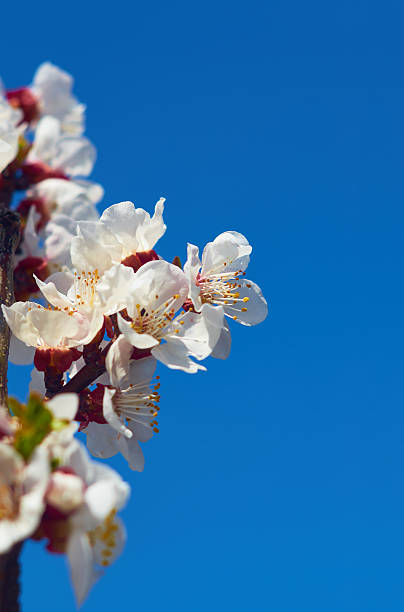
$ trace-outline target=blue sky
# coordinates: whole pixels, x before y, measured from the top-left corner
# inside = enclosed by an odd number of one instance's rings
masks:
[[[93,177],[106,187],[104,206],[127,199],[150,210],[161,195],[167,197],[167,234],[159,244],[162,257],[185,256],[187,240],[202,246],[227,228],[245,233],[254,248],[248,276],[260,284],[270,303],[270,317],[253,330],[233,325],[233,349],[227,362],[208,361],[208,372],[192,376],[160,369],[162,388],[160,431],[145,447],[146,467],[142,474],[129,472],[119,458],[114,464],[132,484],[132,498],[124,513],[129,535],[126,550],[91,593],[83,612],[115,608],[141,611],[322,612],[396,612],[404,607],[403,381],[404,309],[402,228],[404,193],[404,5],[400,2],[286,2],[122,3],[92,6],[74,1],[60,7],[46,0],[39,5],[2,9],[2,77],[9,88],[28,83],[38,63],[49,59],[75,75],[77,96],[88,105],[87,133],[100,151]],[[47,555],[38,544],[27,544],[23,556],[23,611],[73,610],[73,598],[63,558]],[[10,375],[10,391],[24,397],[25,381],[14,369]]]

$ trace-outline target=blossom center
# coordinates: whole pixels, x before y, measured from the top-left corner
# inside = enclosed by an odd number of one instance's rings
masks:
[[[0,521],[5,519],[11,520],[15,519],[18,515],[19,507],[19,500],[15,490],[9,485],[4,482],[0,483]]]
[[[159,306],[155,309],[147,309],[136,303],[136,313],[132,320],[131,327],[139,334],[145,333],[151,335],[157,340],[161,340],[165,335],[167,330],[167,326],[170,326],[176,311],[174,307],[175,302],[179,299],[179,294],[175,294],[172,298]],[[157,300],[159,296],[156,294],[155,299]]]
[[[83,271],[80,273],[74,271],[74,303],[76,307],[87,306],[93,307],[94,303],[96,286],[100,278],[97,268],[93,271]]]
[[[158,405],[160,398],[158,391],[160,387],[159,376],[156,376],[156,381],[152,388],[152,390],[147,382],[141,382],[129,385],[129,388],[123,391],[117,390],[113,398],[113,403],[116,413],[120,416],[124,417],[128,423],[132,422],[151,427],[156,434],[160,431],[157,429],[158,422],[156,418],[160,409]]]
[[[91,546],[98,549],[101,548],[100,552],[101,560],[101,565],[105,567],[109,565],[112,561],[113,553],[117,546],[117,533],[119,530],[119,526],[116,520],[116,515],[117,509],[114,508],[104,520],[104,522],[93,530],[87,532]]]
[[[197,278],[197,284],[200,289],[200,295],[202,303],[209,303],[225,307],[225,309],[230,315],[232,311],[236,312],[240,310],[243,312],[247,311],[247,307],[248,297],[240,297],[239,289],[243,287],[240,283],[240,276],[244,276],[245,272],[239,270],[235,272],[225,272],[220,274],[212,272]],[[235,314],[233,318],[238,318]]]

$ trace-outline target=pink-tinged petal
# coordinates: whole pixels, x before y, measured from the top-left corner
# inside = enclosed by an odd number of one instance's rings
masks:
[[[146,349],[154,347],[158,345],[159,341],[152,336],[148,334],[144,333],[138,333],[132,328],[131,323],[127,321],[118,313],[118,322],[119,328],[122,333],[129,342],[135,347],[142,349]]]

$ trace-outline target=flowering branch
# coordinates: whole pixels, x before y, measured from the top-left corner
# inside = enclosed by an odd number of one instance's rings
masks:
[[[226,359],[230,353],[231,335],[228,321],[251,327],[266,319],[268,306],[259,286],[244,277],[253,248],[242,234],[227,230],[206,245],[200,258],[198,246],[188,244],[187,260],[183,267],[177,256],[170,264],[154,248],[165,232],[163,197],[159,199],[152,214],[128,201],[111,205],[100,215],[95,205],[103,198],[103,188],[89,179],[96,157],[95,147],[83,134],[85,106],[73,96],[71,76],[48,62],[39,67],[30,86],[0,92],[0,582],[0,612],[18,612],[18,553],[25,538],[44,541],[48,552],[66,555],[78,606],[85,600],[99,573],[116,559],[125,544],[125,530],[117,513],[126,503],[130,488],[115,471],[99,463],[94,467],[90,454],[102,460],[121,452],[132,470],[144,470],[143,444],[159,432],[160,375],[155,376],[157,366],[194,374],[207,368],[200,363],[208,357]],[[8,349],[13,364],[33,363],[28,403],[7,397]],[[87,451],[74,434],[78,429],[86,434]],[[10,329],[14,340],[9,348]]]

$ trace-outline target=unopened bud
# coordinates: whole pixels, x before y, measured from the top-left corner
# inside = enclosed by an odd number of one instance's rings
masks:
[[[46,502],[64,514],[69,514],[79,508],[82,504],[84,500],[84,484],[81,478],[74,474],[65,473],[60,471],[55,471],[51,476],[49,488],[46,497]]]

